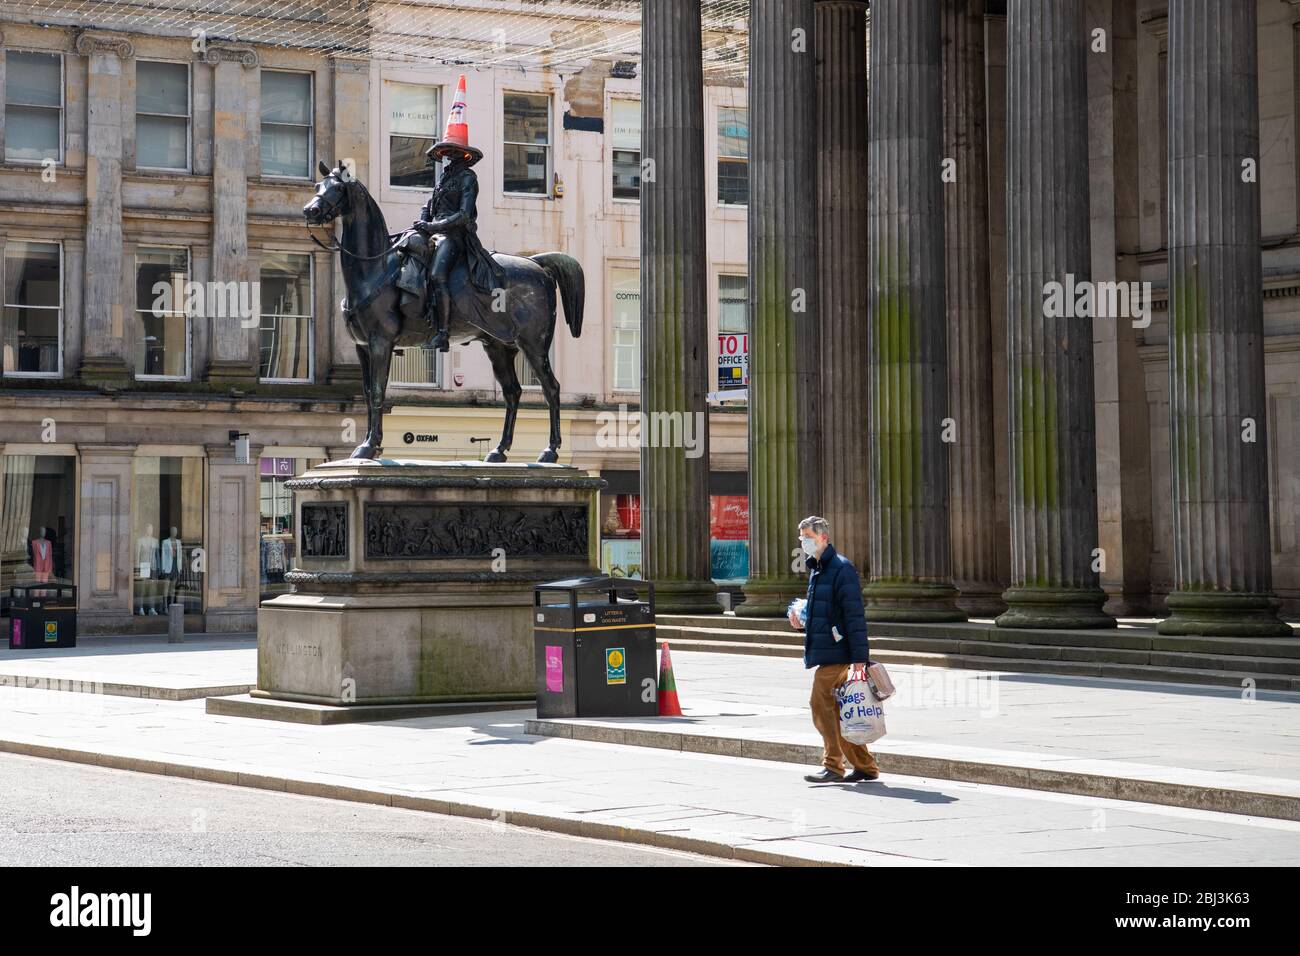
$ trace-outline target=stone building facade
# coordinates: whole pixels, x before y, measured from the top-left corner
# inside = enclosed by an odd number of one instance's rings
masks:
[[[4,467],[0,585],[60,580],[77,585],[82,630],[156,630],[170,600],[185,604],[189,629],[252,630],[269,560],[275,570],[293,555],[283,522],[287,498],[275,482],[307,461],[336,457],[352,447],[354,422],[364,426],[355,353],[338,316],[339,287],[332,258],[312,245],[303,229],[300,208],[313,187],[316,155],[366,156],[368,133],[369,63],[284,49],[9,21],[0,23],[0,151],[0,249],[5,267],[4,376],[0,396],[0,438]],[[244,464],[233,436],[244,436],[252,444]],[[267,515],[266,495],[279,499]]]

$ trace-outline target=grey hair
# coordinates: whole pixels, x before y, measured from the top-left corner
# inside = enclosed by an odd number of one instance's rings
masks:
[[[816,534],[821,535],[830,536],[830,525],[827,519],[814,515],[804,519],[799,523],[798,530],[801,534],[806,529],[810,529]]]

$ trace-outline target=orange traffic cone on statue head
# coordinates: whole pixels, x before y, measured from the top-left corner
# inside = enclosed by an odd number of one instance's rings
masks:
[[[664,641],[662,645],[657,697],[658,703],[658,716],[683,716],[680,706],[670,654],[668,642]]]
[[[432,161],[438,161],[445,156],[461,156],[470,167],[481,160],[483,155],[480,150],[469,144],[468,126],[466,116],[466,76],[460,76],[442,139],[425,151]]]

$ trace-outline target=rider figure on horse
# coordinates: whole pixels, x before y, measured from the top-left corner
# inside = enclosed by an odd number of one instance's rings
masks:
[[[424,318],[433,337],[429,345],[443,352],[450,350],[449,331],[452,298],[450,283],[453,269],[463,261],[468,267],[470,285],[480,293],[489,294],[504,284],[500,268],[478,239],[476,231],[478,180],[471,167],[483,158],[482,151],[468,144],[468,131],[465,119],[466,77],[461,74],[443,138],[427,150],[429,164],[435,166],[445,159],[447,163],[430,198],[412,228],[425,237],[441,236],[434,249],[428,269]]]

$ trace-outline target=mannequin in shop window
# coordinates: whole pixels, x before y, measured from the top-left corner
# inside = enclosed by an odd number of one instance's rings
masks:
[[[178,536],[178,529],[173,526],[170,530],[169,537],[163,540],[161,546],[161,576],[165,584],[167,606],[179,599],[177,593],[184,555],[183,545]]]
[[[34,580],[39,583],[45,583],[49,581],[53,568],[53,543],[49,540],[47,529],[42,526],[31,540],[31,559],[34,575]]]
[[[157,578],[159,542],[153,535],[153,524],[146,524],[143,535],[138,538],[136,560],[138,574],[136,602],[136,615],[157,615]]]

